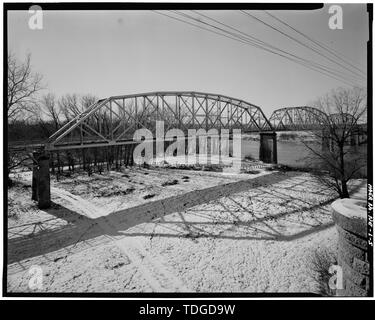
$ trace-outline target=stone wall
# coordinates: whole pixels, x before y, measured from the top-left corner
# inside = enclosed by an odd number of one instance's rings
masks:
[[[333,216],[339,236],[338,243],[338,265],[342,268],[343,282],[343,288],[337,290],[337,295],[342,296],[368,296],[370,283],[370,267],[367,254],[368,245],[367,244],[367,216],[366,201],[354,199],[341,199],[336,201],[332,204]]]

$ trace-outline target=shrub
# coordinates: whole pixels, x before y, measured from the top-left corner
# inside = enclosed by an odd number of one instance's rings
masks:
[[[329,288],[329,281],[332,275],[329,271],[330,266],[337,264],[337,258],[335,254],[326,248],[316,248],[311,254],[308,259],[309,268],[311,271],[311,275],[317,285],[317,292],[323,296],[335,296],[336,290]]]

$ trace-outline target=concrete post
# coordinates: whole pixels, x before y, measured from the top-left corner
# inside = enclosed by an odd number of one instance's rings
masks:
[[[366,201],[355,199],[339,199],[332,204],[333,216],[339,236],[338,241],[338,264],[342,269],[342,280],[343,288],[337,290],[337,296],[368,296],[370,283],[370,267],[367,254],[368,245],[367,244],[367,218]]]
[[[48,153],[45,152],[39,156],[38,160],[39,168],[37,193],[38,197],[38,207],[41,209],[45,209],[50,207],[51,203],[50,180],[49,161],[49,157],[50,157]]]
[[[38,183],[38,174],[39,170],[38,163],[38,159],[40,155],[41,154],[37,151],[34,151],[32,155],[33,157],[33,161],[32,180],[32,200],[38,201],[38,193],[37,189]]]

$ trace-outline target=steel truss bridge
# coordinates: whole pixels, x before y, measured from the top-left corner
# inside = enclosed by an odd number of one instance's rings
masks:
[[[93,147],[113,146],[132,143],[134,132],[138,129],[154,130],[156,121],[164,121],[166,131],[172,128],[181,130],[186,134],[189,129],[215,129],[219,132],[223,129],[240,129],[244,132],[273,132],[274,129],[260,107],[242,100],[222,95],[197,92],[154,92],[132,95],[114,96],[97,101],[82,113],[78,115],[53,134],[46,142],[46,150],[52,150]]]
[[[206,93],[181,91],[177,92],[168,91],[116,96],[98,100],[82,113],[73,118],[47,139],[44,143],[23,145],[10,145],[11,149],[19,150],[30,149],[43,149],[50,151],[122,145],[134,143],[133,138],[135,130],[143,128],[153,132],[156,121],[164,121],[165,132],[172,128],[182,130],[186,136],[188,129],[203,129],[207,132],[211,129],[217,129],[219,133],[224,129],[231,130],[240,128],[243,133],[256,132],[269,136],[279,131],[303,131],[322,130],[328,123],[348,123],[355,120],[350,114],[336,114],[328,115],[322,111],[312,107],[306,106],[280,108],[274,111],[268,120],[260,107],[242,100],[222,95]],[[362,135],[367,135],[367,124],[356,124],[357,131]]]
[[[328,118],[327,114],[315,108],[306,106],[296,107],[281,108],[274,111],[271,116],[269,120],[272,126],[275,131],[289,131],[316,130],[322,128],[326,123],[327,125]]]
[[[347,115],[329,115],[315,108],[307,106],[287,108],[282,108],[274,111],[268,120],[260,107],[245,101],[222,95],[197,92],[154,92],[130,95],[114,96],[97,101],[83,112],[72,119],[50,137],[44,145],[46,151],[66,150],[99,147],[117,146],[138,143],[133,140],[134,134],[138,129],[146,129],[154,133],[157,121],[163,121],[165,133],[171,128],[180,130],[187,137],[190,129],[201,130],[196,134],[216,135],[225,130],[232,133],[234,129],[240,129],[242,133],[259,132],[260,140],[259,158],[263,161],[277,163],[277,142],[276,131],[324,130],[327,125],[333,123],[339,125],[354,119]]]
[[[338,114],[338,113],[328,115],[324,112],[316,108],[307,106],[301,106],[299,107],[293,107],[281,108],[274,111],[269,119],[272,126],[275,131],[305,131],[320,130],[328,126],[345,126],[349,127],[353,126],[358,127],[364,127],[356,122],[357,120],[351,115],[347,113]]]

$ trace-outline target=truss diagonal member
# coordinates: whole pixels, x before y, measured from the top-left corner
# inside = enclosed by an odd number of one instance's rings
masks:
[[[220,97],[215,98],[217,99],[210,99],[208,100],[212,100],[211,103],[210,107],[208,109],[208,114],[210,114],[215,105],[220,101]]]
[[[113,109],[114,108],[110,108],[107,104],[103,105],[112,113],[118,117],[119,120],[120,118],[120,120],[124,117],[122,117],[116,113]],[[110,100],[110,101],[115,103],[120,109],[121,110],[123,110],[123,106],[120,105],[117,101],[113,99],[114,100]]]
[[[155,109],[153,110],[156,110],[160,117],[160,113],[158,109],[159,109],[158,106],[155,106],[153,100],[154,102],[155,97],[157,97],[156,95],[150,100],[151,99],[147,96],[145,96],[145,99],[149,100],[148,101],[147,106],[146,108],[146,103],[144,106],[144,111],[146,111],[146,109],[148,109],[150,105]]]
[[[145,125],[141,123],[138,119],[139,118],[136,118],[129,113],[125,108],[124,111],[129,117],[129,118],[133,119],[135,123],[137,123],[142,127],[148,129],[144,126]],[[142,117],[143,119],[143,114]]]
[[[167,101],[165,100],[163,95],[160,96],[163,102],[174,115],[175,116],[177,121],[183,126],[185,130],[187,130],[186,126],[182,123],[180,116],[177,114],[169,104],[169,103],[165,102]],[[176,107],[177,109],[177,104]]]
[[[87,134],[91,134],[91,136],[93,131],[95,135],[99,136],[103,140],[107,142],[110,142],[110,140],[103,136],[98,132],[94,129],[90,127],[87,123],[83,122],[82,123],[81,129],[87,133]],[[88,129],[92,131],[91,133],[87,130],[86,130],[82,127],[84,126]],[[80,142],[83,143],[83,140]]]
[[[52,141],[53,139],[75,122],[84,114],[91,111],[99,102],[100,101],[96,101],[90,106],[82,113],[77,115],[74,117],[48,138],[47,141],[48,142]]]
[[[205,114],[205,109],[203,105],[203,104],[207,99],[206,97],[194,96],[193,99],[195,99],[198,103],[199,106],[198,107],[195,111],[195,113],[196,115],[201,108],[202,110]],[[201,103],[198,98],[204,99],[203,100]]]
[[[288,118],[290,122],[290,127],[292,128],[296,128],[296,126],[293,119],[288,110],[285,110],[285,113]],[[292,108],[291,110],[293,110]]]
[[[221,120],[221,116],[227,106],[228,106],[229,102],[227,100],[226,102],[222,101],[226,104],[224,106],[220,106],[220,112],[217,116],[213,124],[214,125],[216,124],[217,120],[219,120],[222,126],[225,127]],[[220,96],[218,101],[222,102],[221,101]]]
[[[128,124],[128,120],[129,119],[125,118],[125,107],[120,105],[116,100],[112,100],[120,109],[124,114],[122,117],[117,114],[117,113],[112,110],[117,117],[118,117],[120,121],[118,125],[113,129],[113,133],[115,133],[121,126],[123,123],[124,125]]]
[[[180,97],[185,106],[188,110],[190,113],[192,118],[189,122],[190,125],[190,122],[193,122],[191,121],[192,119],[194,124],[194,118],[197,122],[197,119],[196,119],[194,114],[190,108],[187,103],[184,99],[182,95]]]
[[[252,114],[251,111],[251,109],[248,109],[248,113],[250,117],[250,120],[255,126],[258,130],[262,130],[261,129],[259,125],[254,118],[255,114],[260,110],[256,109],[255,110]]]
[[[107,98],[98,104],[88,112],[80,115],[79,114],[80,118],[76,120],[74,124],[67,130],[65,131],[52,142],[52,144],[56,144],[58,142],[68,134],[71,132],[81,124],[84,120],[95,112],[99,109],[111,99]]]
[[[236,122],[234,123],[238,123],[241,127],[243,125],[242,122],[242,116],[247,110],[247,108],[242,108],[239,106],[237,106],[236,113],[237,111],[236,118]],[[242,114],[238,115],[238,111],[242,112],[240,113]]]
[[[93,128],[86,123],[84,122],[82,122],[82,126],[83,124],[86,128],[90,129],[93,132],[98,136],[104,140],[108,142],[110,142],[110,140],[105,137],[98,132]],[[90,132],[85,131],[88,133]]]
[[[280,123],[282,127],[284,130],[287,130],[286,124],[285,124],[283,120],[284,120],[284,119],[287,115],[285,111],[283,111],[282,115],[279,122],[278,127],[279,128]]]
[[[218,109],[218,107],[217,103],[219,102],[218,98],[217,100],[212,101],[210,107],[208,107],[207,118],[210,122],[213,127],[214,127],[216,122],[217,122],[218,118],[218,116],[217,114],[211,115],[211,111],[212,111],[215,105],[216,105]],[[210,116],[215,117],[214,122],[213,120]],[[221,124],[223,125],[222,122]]]

